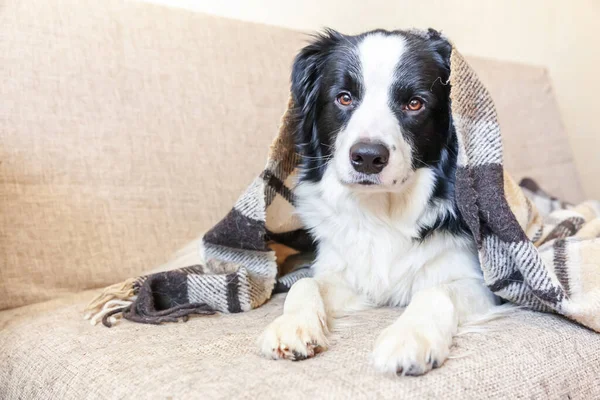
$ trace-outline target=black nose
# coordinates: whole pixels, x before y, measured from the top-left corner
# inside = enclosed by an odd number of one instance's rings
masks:
[[[373,174],[380,173],[387,164],[389,159],[389,151],[387,147],[380,143],[374,143],[358,142],[351,147],[350,152],[350,160],[353,167],[357,172],[368,174]]]

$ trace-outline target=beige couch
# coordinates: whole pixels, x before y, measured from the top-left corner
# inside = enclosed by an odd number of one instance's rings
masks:
[[[165,261],[172,252],[204,231],[224,215],[248,181],[260,170],[286,100],[290,62],[306,36],[291,31],[215,18],[168,8],[120,0],[4,0],[0,5],[0,310],[0,399],[165,398],[474,398],[592,398],[600,396],[600,335],[555,316],[527,312],[490,324],[491,332],[458,337],[453,358],[442,367],[420,378],[381,376],[369,366],[369,353],[376,334],[397,317],[399,310],[382,309],[349,317],[334,336],[334,347],[314,359],[298,363],[264,360],[258,356],[254,342],[263,327],[281,311],[283,297],[277,296],[265,306],[248,313],[194,318],[187,323],[151,326],[122,322],[112,329],[90,325],[80,313],[97,288],[141,273]],[[548,79],[544,69],[473,58],[472,63],[495,97],[505,138],[506,164],[516,177],[530,175],[555,194],[576,202],[583,197]]]

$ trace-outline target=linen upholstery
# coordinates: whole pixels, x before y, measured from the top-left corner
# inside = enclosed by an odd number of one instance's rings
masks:
[[[600,397],[600,335],[554,315],[526,312],[489,324],[489,333],[465,335],[456,339],[452,354],[460,358],[448,360],[442,367],[420,377],[383,376],[370,365],[370,353],[377,335],[397,318],[400,311],[387,308],[360,313],[341,320],[330,349],[314,358],[300,362],[266,360],[258,355],[256,339],[266,325],[281,313],[284,296],[279,294],[260,308],[239,314],[192,317],[187,323],[156,326],[125,322],[111,329],[91,325],[81,320],[81,309],[91,296],[86,292],[68,306],[40,315],[41,305],[28,306],[6,324],[2,315],[16,310],[0,313],[0,379],[0,398],[8,400],[38,398],[81,399],[126,398],[163,399],[167,398],[242,399],[313,399],[317,398],[356,399],[442,398],[455,399],[590,399]]]

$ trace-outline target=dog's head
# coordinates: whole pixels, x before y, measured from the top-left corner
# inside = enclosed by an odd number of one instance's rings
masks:
[[[357,190],[399,192],[417,169],[427,167],[438,168],[442,158],[448,157],[445,151],[453,138],[450,112],[449,59],[452,46],[437,32],[386,31],[380,30],[354,36],[348,36],[328,30],[303,49],[295,59],[292,75],[292,96],[297,108],[299,120],[296,142],[302,158],[303,180],[319,181],[325,172],[334,173],[340,183]]]

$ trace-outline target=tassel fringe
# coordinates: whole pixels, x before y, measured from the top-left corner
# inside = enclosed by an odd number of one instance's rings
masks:
[[[131,305],[136,294],[134,287],[135,279],[128,279],[127,281],[112,285],[104,289],[102,293],[95,297],[84,310],[84,318],[94,325],[103,322],[105,326],[110,326],[117,321],[117,315],[127,308]]]

